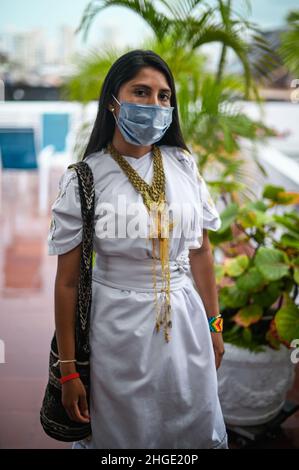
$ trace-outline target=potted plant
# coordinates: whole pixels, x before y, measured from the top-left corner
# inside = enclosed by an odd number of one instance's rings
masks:
[[[225,420],[228,424],[241,425],[254,425],[266,422],[277,414],[283,405],[286,393],[292,383],[294,366],[291,360],[291,342],[299,337],[299,318],[298,295],[299,273],[299,214],[294,209],[294,205],[299,204],[299,193],[286,191],[281,187],[266,185],[264,189],[261,199],[240,204],[233,202],[227,206],[221,214],[222,226],[217,232],[210,232],[210,239],[221,261],[215,263],[216,278],[219,289],[219,297],[220,309],[224,319],[224,328],[225,354],[221,366],[218,370],[219,394]]]

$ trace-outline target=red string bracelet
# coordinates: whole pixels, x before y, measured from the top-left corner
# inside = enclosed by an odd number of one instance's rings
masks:
[[[74,373],[61,377],[59,380],[61,384],[62,384],[73,379],[81,377],[79,376],[81,375],[77,372],[78,373]]]

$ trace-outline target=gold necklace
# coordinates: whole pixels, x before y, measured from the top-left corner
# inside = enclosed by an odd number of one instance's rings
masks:
[[[169,231],[173,229],[173,224],[168,222],[167,204],[165,194],[165,176],[162,157],[159,146],[153,145],[152,155],[153,159],[153,178],[151,186],[143,180],[136,171],[118,151],[110,141],[107,145],[107,150],[123,170],[134,187],[142,196],[145,205],[154,223],[154,230],[150,232],[149,237],[152,241],[153,267],[153,281],[155,297],[156,317],[156,331],[159,332],[160,326],[164,324],[164,333],[165,341],[169,342],[170,338],[169,329],[172,328],[170,296],[170,281],[169,258]],[[162,284],[160,301],[158,304],[158,296],[156,284],[156,259],[161,259]],[[158,245],[160,254],[160,258],[156,258],[156,242],[158,237]]]

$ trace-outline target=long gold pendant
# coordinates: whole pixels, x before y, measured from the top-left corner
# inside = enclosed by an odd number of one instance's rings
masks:
[[[172,326],[171,316],[170,293],[169,249],[169,232],[172,228],[173,224],[165,223],[165,218],[168,222],[168,214],[166,210],[165,191],[165,177],[161,152],[158,146],[153,145],[153,163],[154,173],[152,185],[148,185],[131,166],[116,149],[110,141],[106,147],[111,155],[123,170],[134,187],[142,195],[143,201],[154,221],[154,231],[150,233],[149,237],[152,241],[153,271],[153,281],[155,297],[156,315],[156,331],[159,331],[160,325],[164,324],[164,336],[167,343],[170,339],[169,330]],[[158,303],[158,298],[156,284],[156,260],[158,257],[161,261],[162,281],[162,285],[160,298]],[[156,245],[158,245],[159,251],[157,258],[156,256]]]
[[[151,210],[150,214],[154,222],[154,231],[150,233],[150,238],[152,238],[154,264],[155,262],[155,238],[158,238],[159,248],[159,256],[161,263],[162,285],[159,303],[157,300],[157,291],[155,287],[156,318],[156,331],[159,332],[161,325],[164,325],[164,335],[166,343],[170,341],[169,329],[172,328],[170,296],[170,283],[169,260],[169,230],[171,226],[168,222],[168,214],[165,200],[161,199],[158,204],[152,201],[150,205]]]

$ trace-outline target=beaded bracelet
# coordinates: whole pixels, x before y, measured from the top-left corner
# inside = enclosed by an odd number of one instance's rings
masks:
[[[218,315],[210,317],[208,317],[210,331],[213,332],[222,332],[223,330],[223,319],[221,314],[218,314]]]

